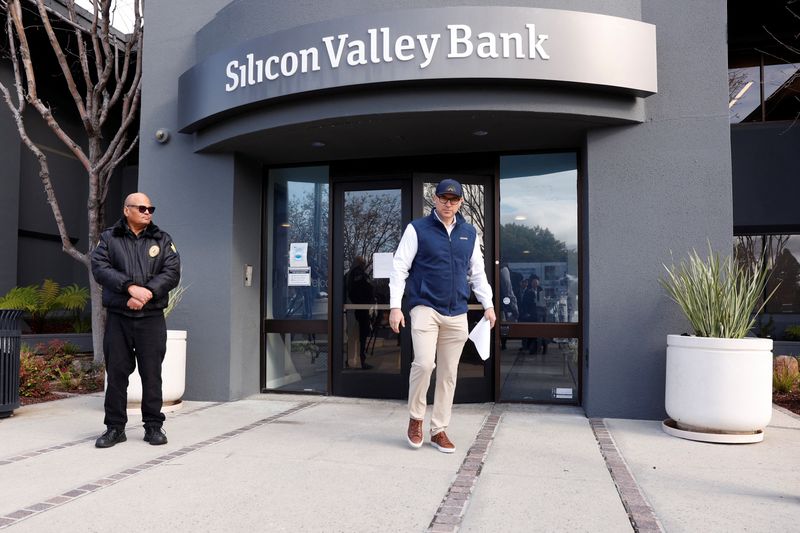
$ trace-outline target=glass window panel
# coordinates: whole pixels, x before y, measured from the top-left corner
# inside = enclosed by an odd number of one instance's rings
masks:
[[[500,297],[502,306],[500,319],[504,322],[579,322],[578,288],[578,272],[577,159],[574,153],[542,154],[500,157]]]
[[[502,344],[500,401],[541,401],[551,403],[578,403],[578,340],[574,338],[545,338],[528,337],[524,338],[502,338]]]
[[[267,381],[266,385],[267,389],[303,392],[318,392],[323,393],[327,392],[328,347],[327,336],[320,334],[286,334],[270,333],[266,335],[267,361]]]
[[[734,240],[738,261],[752,264],[763,254],[771,270],[771,275],[767,283],[766,294],[775,293],[764,308],[764,316],[760,317],[754,329],[757,336],[781,339],[786,326],[795,324],[800,322],[790,317],[775,315],[800,314],[800,235],[775,234],[773,235],[759,235],[739,236]]]
[[[759,69],[758,66],[728,69],[729,101],[729,122],[736,123],[761,120],[760,102]]]
[[[770,121],[785,120],[797,120],[800,115],[800,63],[788,64],[765,65],[764,70],[764,95],[766,110],[766,120]]]
[[[328,275],[328,167],[301,167],[303,168],[273,169],[269,172],[268,225],[272,246],[268,253],[268,292],[266,296],[268,319],[327,319]],[[310,286],[289,286],[289,251],[291,243],[307,243],[307,263],[311,270]]]

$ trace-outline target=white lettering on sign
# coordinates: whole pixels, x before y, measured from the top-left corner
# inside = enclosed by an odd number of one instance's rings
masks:
[[[234,59],[226,64],[226,93],[265,82],[321,70],[321,62],[325,60],[331,69],[338,69],[344,63],[351,68],[360,68],[370,64],[417,61],[420,69],[426,69],[435,58],[440,40],[447,43],[446,59],[468,58],[474,55],[482,59],[550,60],[544,46],[550,35],[536,33],[535,24],[527,23],[524,31],[506,33],[482,32],[475,34],[471,26],[464,24],[450,24],[446,26],[449,38],[442,40],[442,33],[393,36],[390,27],[373,28],[366,30],[366,39],[351,38],[347,33],[322,37],[320,47],[313,46],[297,51],[288,51],[279,55],[260,57],[254,52],[247,53],[242,60]]]

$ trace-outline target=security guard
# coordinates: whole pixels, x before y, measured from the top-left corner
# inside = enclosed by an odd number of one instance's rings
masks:
[[[95,442],[97,448],[108,448],[126,440],[125,430],[128,378],[137,365],[141,377],[143,392],[141,408],[145,431],[144,440],[153,445],[167,444],[167,437],[163,430],[161,365],[166,351],[166,326],[163,312],[168,303],[170,290],[178,285],[180,277],[180,258],[169,234],[160,229],[151,221],[155,208],[145,194],[137,192],[128,196],[125,201],[122,218],[112,227],[103,232],[97,247],[92,254],[92,272],[95,279],[103,288],[103,305],[108,311],[103,345],[108,382],[105,399],[105,423],[107,430]]]

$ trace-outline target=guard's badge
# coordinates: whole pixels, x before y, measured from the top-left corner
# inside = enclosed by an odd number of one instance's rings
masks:
[[[171,242],[170,245],[170,249],[171,249],[173,253],[177,253],[177,250],[174,244],[174,242]]]
[[[149,256],[152,258],[156,257],[159,253],[160,249],[158,245],[154,245],[150,247],[149,252]]]

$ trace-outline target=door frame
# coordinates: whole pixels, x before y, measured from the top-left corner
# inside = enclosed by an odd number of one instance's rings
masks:
[[[343,251],[342,247],[344,194],[349,191],[358,191],[388,189],[401,189],[401,234],[411,219],[411,204],[412,200],[411,181],[406,174],[376,174],[356,176],[337,176],[331,173],[331,237],[329,295],[329,347],[329,373],[332,395],[395,399],[406,397],[412,357],[411,341],[409,328],[402,328],[400,335],[400,373],[394,374],[363,372],[345,372],[343,368],[346,355],[343,350],[344,326],[343,318],[344,290],[343,281],[345,276]]]

